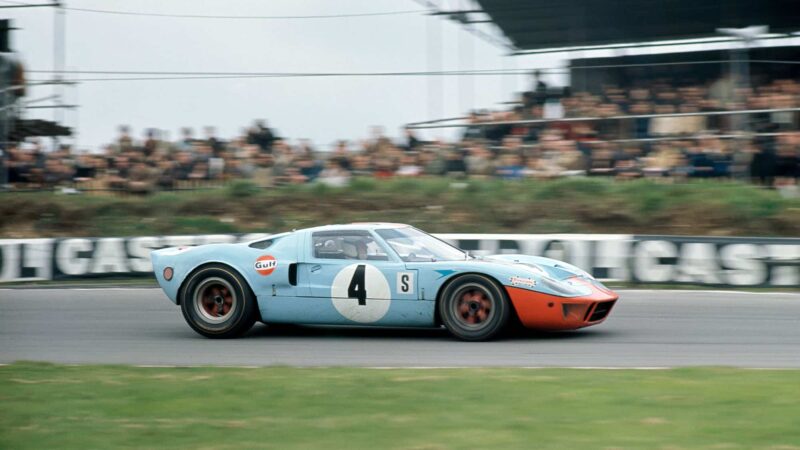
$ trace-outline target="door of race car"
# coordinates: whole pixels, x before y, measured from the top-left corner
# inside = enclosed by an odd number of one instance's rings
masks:
[[[345,323],[350,321],[364,324],[383,323],[404,324],[398,315],[407,316],[408,308],[415,309],[418,298],[417,270],[407,270],[404,264],[367,230],[336,230],[313,232],[308,240],[310,251],[307,261],[300,266],[303,275],[299,278],[307,283],[307,296],[330,301]]]

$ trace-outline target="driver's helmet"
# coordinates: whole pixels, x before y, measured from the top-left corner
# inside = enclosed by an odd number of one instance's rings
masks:
[[[342,251],[346,258],[363,260],[367,259],[367,245],[363,238],[344,238],[341,244]]]

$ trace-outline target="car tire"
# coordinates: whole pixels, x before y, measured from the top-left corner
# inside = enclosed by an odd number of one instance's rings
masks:
[[[227,266],[219,264],[205,266],[191,274],[181,291],[180,303],[183,315],[187,323],[198,333],[209,338],[230,338],[239,336],[250,329],[258,317],[257,304],[256,300],[245,280],[234,270]]]
[[[505,328],[510,316],[510,306],[503,288],[491,279],[481,275],[464,275],[454,280],[447,285],[442,293],[439,303],[439,313],[443,323],[450,333],[461,340],[470,341],[480,341],[492,339]]]

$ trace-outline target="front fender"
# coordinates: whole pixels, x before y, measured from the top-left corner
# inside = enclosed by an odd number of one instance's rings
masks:
[[[486,257],[487,259],[498,260],[537,266],[549,272],[553,276],[559,279],[566,279],[574,276],[578,276],[590,279],[593,278],[589,273],[571,264],[550,258],[545,257],[519,254],[499,254]]]
[[[421,263],[408,263],[407,268],[419,270],[421,282],[419,286],[425,289],[423,295],[425,299],[435,299],[444,284],[456,277],[471,273],[485,275],[497,280],[500,284],[507,288],[518,288],[563,297],[574,297],[591,294],[591,289],[584,285],[569,282],[565,279],[556,279],[547,271],[511,261],[495,260],[479,260]]]

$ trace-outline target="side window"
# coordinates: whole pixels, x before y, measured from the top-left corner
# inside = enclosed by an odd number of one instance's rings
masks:
[[[366,231],[352,230],[354,231],[332,231],[316,232],[312,234],[312,238],[313,254],[315,258],[324,259],[360,260],[365,261],[373,260],[376,261],[387,261],[389,258],[382,246],[375,241],[370,233]]]

